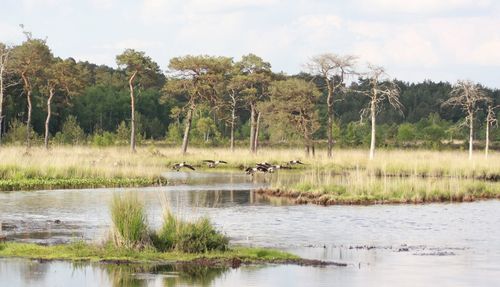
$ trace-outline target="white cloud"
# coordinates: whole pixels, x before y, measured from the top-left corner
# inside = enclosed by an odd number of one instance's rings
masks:
[[[367,11],[382,11],[387,12],[410,13],[416,13],[431,14],[440,12],[467,9],[474,9],[487,8],[493,4],[493,0],[412,0],[357,0],[358,6]]]

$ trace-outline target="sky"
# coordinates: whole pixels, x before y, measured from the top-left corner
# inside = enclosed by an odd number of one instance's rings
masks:
[[[426,80],[455,82],[459,79],[467,79],[479,82],[491,88],[500,88],[500,0],[354,0],[348,1],[330,0],[84,0],[2,0],[0,7],[0,41],[10,44],[18,44],[24,41],[20,23],[36,37],[45,39],[56,56],[115,66],[115,56],[128,47],[143,51],[157,62],[163,70],[167,70],[169,58],[190,54],[202,54],[234,57],[236,61],[244,54],[255,53],[272,64],[273,71],[294,74],[305,70],[304,65],[312,56],[323,53],[350,54],[358,56],[358,69],[362,72],[368,62],[385,67],[391,77],[410,82],[420,82]]]

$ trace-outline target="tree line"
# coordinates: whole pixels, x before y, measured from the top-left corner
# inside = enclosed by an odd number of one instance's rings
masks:
[[[301,142],[307,155],[314,154],[317,145],[326,145],[328,157],[333,157],[333,146],[370,146],[369,157],[373,159],[376,146],[403,146],[440,148],[447,145],[467,143],[471,157],[474,139],[484,139],[485,153],[490,149],[490,142],[500,142],[500,132],[495,128],[500,102],[499,92],[470,81],[459,81],[455,84],[427,81],[420,83],[408,83],[390,78],[383,67],[371,65],[362,68],[355,55],[324,54],[313,56],[304,66],[304,71],[296,75],[272,72],[270,63],[254,54],[243,55],[238,61],[230,57],[199,55],[189,55],[171,58],[166,72],[162,72],[158,64],[143,52],[129,49],[116,56],[117,68],[55,57],[46,42],[25,31],[26,40],[18,45],[10,46],[0,43],[0,142],[24,142],[28,149],[34,140],[49,148],[50,142],[79,144],[90,142],[97,145],[105,145],[120,142],[129,144],[131,151],[135,152],[137,141],[149,139],[180,143],[183,154],[187,152],[190,140],[200,145],[227,145],[232,149],[246,140],[250,150],[256,153],[263,140],[267,144],[291,146]]]

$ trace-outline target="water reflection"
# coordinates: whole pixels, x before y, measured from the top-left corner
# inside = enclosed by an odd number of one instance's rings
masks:
[[[44,268],[26,266],[39,263],[11,260],[0,260],[0,286],[54,286],[53,282],[65,282],[59,286],[190,286],[274,286],[278,285],[297,286],[325,286],[338,285],[361,286],[371,285],[402,286],[423,286],[435,284],[437,279],[444,286],[495,286],[500,271],[500,201],[495,200],[458,204],[339,206],[289,205],[287,201],[262,198],[250,190],[265,183],[256,179],[235,174],[226,178],[224,174],[208,175],[194,175],[180,172],[173,175],[192,183],[173,186],[133,189],[145,202],[148,212],[148,221],[155,227],[159,226],[164,198],[180,215],[190,218],[207,215],[237,244],[280,248],[308,258],[347,262],[348,268],[315,268],[292,266],[246,266],[239,269],[214,270],[209,268],[195,271],[179,269],[179,266],[147,269],[132,269],[137,267],[86,264],[78,265],[61,262],[44,263]],[[129,189],[90,189],[86,190],[71,190],[0,193],[0,215],[3,231],[10,239],[48,243],[79,238],[91,240],[105,235],[109,227],[110,219],[107,205],[114,192],[122,192]]]

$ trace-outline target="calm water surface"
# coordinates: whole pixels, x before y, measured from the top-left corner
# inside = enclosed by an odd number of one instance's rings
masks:
[[[149,223],[159,227],[163,207],[168,205],[181,216],[191,218],[207,215],[237,244],[279,248],[309,258],[347,262],[347,268],[332,267],[318,268],[280,265],[276,266],[246,266],[238,269],[188,268],[184,266],[120,266],[96,264],[75,264],[64,262],[41,263],[36,261],[5,259],[0,260],[0,286],[335,286],[500,286],[500,201],[481,201],[472,203],[452,204],[362,206],[338,206],[290,205],[283,201],[270,201],[253,193],[251,189],[265,185],[265,179],[252,180],[246,176],[238,174],[204,174],[168,173],[167,176],[177,181],[177,186],[133,189],[98,189],[0,193],[0,219],[4,233],[11,240],[27,242],[56,243],[78,239],[93,240],[105,238],[110,222],[108,204],[113,194],[128,191],[136,192],[146,202]]]

